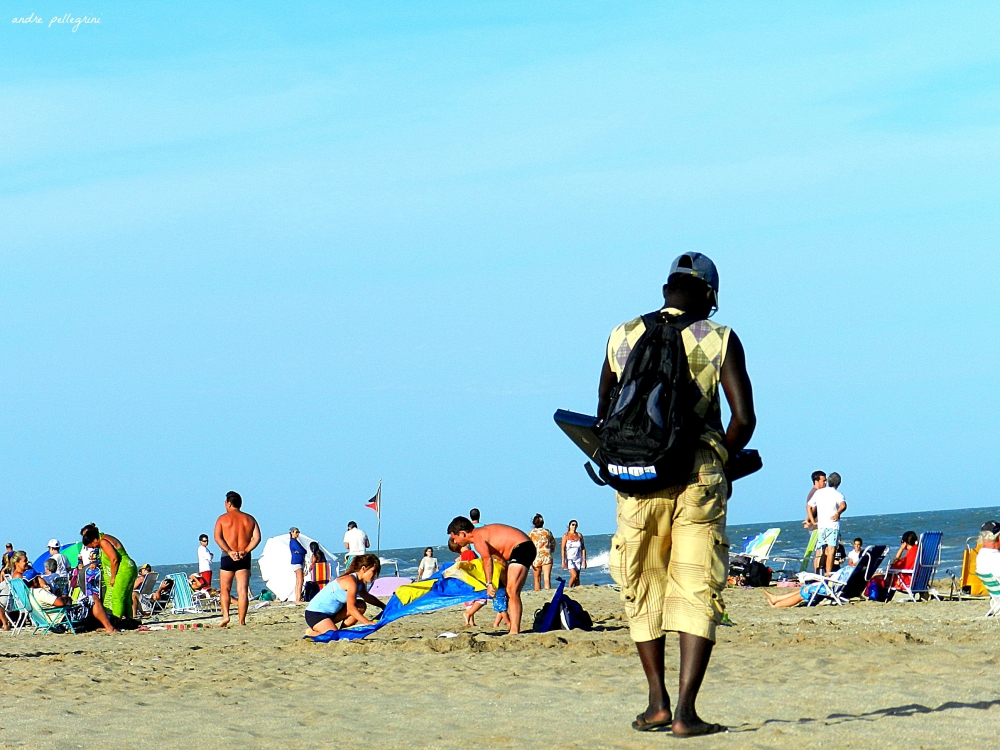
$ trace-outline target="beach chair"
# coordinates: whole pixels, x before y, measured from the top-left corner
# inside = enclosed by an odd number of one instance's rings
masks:
[[[153,596],[157,589],[158,573],[151,572],[146,575],[138,592],[139,598],[139,611],[133,614],[137,616],[147,613],[150,617],[153,614],[154,604]]]
[[[959,591],[959,599],[966,588],[970,596],[986,596],[988,592],[975,573],[979,549],[977,536],[966,538],[966,545],[963,555],[963,564],[960,578],[956,585]]]
[[[206,611],[203,607],[201,602],[195,598],[194,593],[191,587],[186,574],[182,573],[174,573],[165,577],[173,581],[171,596],[172,614],[201,613]]]
[[[69,616],[67,608],[59,607],[42,607],[35,599],[22,579],[11,579],[11,591],[20,609],[27,610],[30,615],[31,622],[34,626],[34,632],[43,634],[64,628],[75,634],[75,630]]]
[[[905,594],[909,601],[918,601],[921,593],[940,600],[940,596],[931,586],[939,562],[943,532],[923,532],[918,541],[918,554],[913,568],[908,570],[904,569],[893,569],[889,572],[893,577],[892,588]],[[908,575],[910,579],[908,583],[901,579],[901,575]]]
[[[861,597],[870,581],[881,565],[887,550],[885,545],[868,546],[862,553],[857,564],[847,580],[801,571],[798,576],[800,584],[818,583],[822,584],[814,589],[806,603],[807,606],[814,606],[824,599],[829,599],[831,604],[837,605],[846,604],[852,599]]]
[[[766,530],[755,536],[744,538],[744,546],[742,551],[737,554],[746,556],[754,560],[766,564],[774,544],[780,533],[780,528],[775,527]]]
[[[808,541],[802,559],[796,558],[776,557],[772,558],[773,561],[782,563],[781,570],[784,570],[788,564],[799,564],[799,568],[797,572],[809,572],[813,558],[818,537],[818,530],[813,530]]]
[[[11,635],[16,635],[23,630],[25,626],[30,620],[30,614],[28,610],[20,607],[12,589],[9,589],[10,593],[8,599],[4,604],[6,616],[10,624],[10,631]]]
[[[993,574],[976,574],[990,597],[990,606],[986,616],[988,618],[992,616],[1000,616],[1000,581]]]

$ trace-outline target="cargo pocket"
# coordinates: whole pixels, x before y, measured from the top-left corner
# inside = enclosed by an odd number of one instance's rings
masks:
[[[681,495],[679,501],[683,507],[688,521],[695,523],[712,523],[724,518],[726,510],[727,482],[721,468],[703,473],[699,473],[697,482],[688,485]]]
[[[627,604],[634,603],[636,595],[635,591],[641,570],[641,542],[643,535],[643,523],[641,509],[634,497],[628,496],[618,500],[618,528],[612,538],[609,556],[609,572],[613,580],[621,587],[620,599]]]
[[[730,546],[727,535],[722,531],[713,529],[711,532],[712,548],[710,552],[710,558],[706,567],[707,581],[711,593],[713,614],[716,623],[721,623],[725,608],[722,591],[726,587]]]

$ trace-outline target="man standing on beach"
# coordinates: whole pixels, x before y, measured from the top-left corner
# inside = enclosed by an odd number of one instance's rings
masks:
[[[365,554],[370,545],[370,541],[365,532],[357,527],[356,521],[349,521],[343,542],[346,551],[345,562],[348,566],[354,557],[360,555]]]
[[[476,529],[469,518],[460,516],[453,519],[447,530],[450,536],[449,549],[457,549],[472,544],[481,557],[485,579],[487,596],[495,598],[497,591],[492,582],[495,556],[506,564],[506,591],[508,598],[508,610],[510,622],[510,634],[520,634],[522,610],[521,593],[529,570],[536,556],[536,548],[527,535],[517,528],[502,524],[489,524]]]
[[[475,528],[481,528],[484,524],[481,523],[481,516],[479,508],[472,508],[469,513],[469,518],[472,522]]]
[[[847,505],[843,495],[837,489],[842,481],[840,475],[835,472],[830,474],[825,487],[816,490],[808,503],[818,530],[814,563],[814,572],[818,573],[821,566],[821,559],[827,576],[833,572],[834,558],[840,535],[840,517],[846,511]]]
[[[199,575],[203,582],[203,586],[206,590],[211,587],[212,577],[212,564],[214,553],[208,549],[209,537],[205,534],[201,534],[199,538],[199,546],[197,549],[198,567]]]
[[[813,495],[819,490],[827,486],[827,477],[824,471],[815,471],[811,476],[813,485],[807,495],[806,506],[806,518],[803,522],[803,527],[808,530],[812,530],[816,528],[816,523],[814,507],[811,503]]]
[[[712,260],[694,251],[675,258],[663,291],[665,303],[661,312],[674,317],[686,313],[696,319],[681,331],[693,387],[697,388],[696,416],[704,423],[688,483],[645,495],[617,494],[617,531],[612,540],[610,567],[613,578],[620,584],[631,636],[636,645],[649,687],[649,704],[631,725],[638,731],[672,730],[675,735],[701,735],[726,731],[721,725],[703,722],[697,714],[695,702],[712,653],[717,623],[722,622],[729,544],[725,533],[727,501],[731,490],[723,470],[729,457],[746,446],[756,426],[751,387],[746,369],[743,346],[733,331],[708,319],[718,306],[719,275]],[[646,329],[641,316],[614,329],[609,339],[599,389],[598,418],[607,417],[613,393],[632,350]],[[673,712],[665,685],[664,664],[665,634],[669,631],[679,632],[680,664],[678,701]],[[728,428],[724,430],[718,388],[721,383],[732,413]]]
[[[234,576],[237,584],[239,625],[245,625],[249,601],[249,582],[251,571],[251,552],[260,544],[261,536],[259,527],[254,517],[241,511],[242,499],[238,493],[231,491],[226,494],[225,505],[226,512],[217,519],[214,532],[215,541],[222,550],[220,561],[220,593],[222,616],[220,627],[227,627],[230,621],[231,588]]]

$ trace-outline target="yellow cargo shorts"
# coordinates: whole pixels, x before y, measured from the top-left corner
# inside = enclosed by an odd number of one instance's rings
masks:
[[[617,494],[617,530],[612,539],[609,565],[611,576],[620,586],[632,640],[642,642],[657,639],[667,631],[689,633],[715,641],[715,630],[725,611],[722,593],[726,582],[729,542],[725,532],[728,486],[720,456],[709,447],[697,451],[693,470],[688,483],[647,495]]]

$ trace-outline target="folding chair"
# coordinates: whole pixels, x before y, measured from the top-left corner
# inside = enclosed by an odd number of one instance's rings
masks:
[[[68,629],[72,633],[76,633],[66,607],[42,607],[33,596],[22,579],[11,579],[11,590],[19,607],[28,611],[36,634],[40,631],[44,634],[62,628]]]
[[[806,602],[807,606],[813,606],[825,598],[835,605],[847,604],[849,600],[862,596],[868,583],[875,574],[883,561],[887,549],[885,545],[868,546],[860,556],[858,564],[852,569],[848,578],[844,580],[837,575],[827,576],[805,572],[798,575],[799,582],[804,586],[813,583],[821,584],[814,588]]]
[[[144,612],[151,616],[154,608],[154,601],[152,597],[156,593],[158,578],[158,573],[154,572],[146,573],[146,575],[138,592],[139,598],[139,611],[134,614],[141,616]]]
[[[191,587],[186,574],[182,573],[173,573],[165,578],[174,580],[171,593],[172,613],[177,614],[202,613],[207,611],[203,606],[203,601],[195,598],[195,593]]]
[[[11,635],[17,635],[25,626],[30,620],[30,615],[29,611],[20,607],[17,600],[14,595],[12,589],[8,588],[9,593],[7,599],[3,604],[5,613],[10,624],[10,631]]]
[[[988,618],[992,616],[1000,616],[1000,581],[992,574],[985,573],[983,574],[976,574],[989,594],[990,598],[990,606],[986,616]]]
[[[762,563],[766,563],[770,555],[771,550],[779,535],[782,529],[775,527],[766,530],[752,537],[744,537],[744,549],[738,554],[747,556]]]
[[[939,562],[943,532],[923,532],[918,541],[918,551],[916,561],[912,569],[889,568],[889,574],[893,576],[892,587],[896,590],[905,593],[910,601],[918,601],[921,593],[940,600],[940,596],[931,586]],[[909,577],[908,582],[901,577],[905,575]]]

